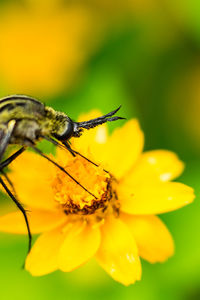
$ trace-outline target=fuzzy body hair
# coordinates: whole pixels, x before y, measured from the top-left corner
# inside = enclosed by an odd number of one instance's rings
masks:
[[[67,124],[70,119],[64,113],[55,111],[53,108],[46,106],[41,102],[26,96],[15,96],[11,97],[0,99],[0,129],[4,130],[10,120],[16,120],[16,125],[9,143],[12,144],[18,144],[22,145],[26,144],[25,140],[30,140],[33,142],[37,141],[42,136],[47,136],[55,134],[62,134],[66,128]]]

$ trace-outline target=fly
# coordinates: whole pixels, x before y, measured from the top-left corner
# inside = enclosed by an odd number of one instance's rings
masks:
[[[120,108],[120,107],[113,111],[103,116],[82,122],[75,122],[63,112],[55,111],[53,108],[46,106],[41,102],[31,97],[23,95],[13,95],[0,99],[0,171],[2,175],[0,178],[0,183],[5,191],[23,214],[27,229],[29,241],[28,246],[28,252],[30,251],[32,242],[31,232],[26,211],[20,202],[17,198],[13,185],[8,176],[3,170],[29,147],[53,164],[70,177],[75,182],[89,194],[96,198],[94,194],[88,190],[60,165],[55,161],[43,153],[40,149],[36,147],[37,142],[44,139],[59,147],[65,148],[74,156],[79,155],[96,166],[99,166],[78,152],[71,148],[69,141],[72,137],[80,137],[84,129],[88,130],[104,123],[124,119],[115,115]],[[4,154],[7,148],[11,144],[21,146],[19,150],[6,159],[2,160]]]

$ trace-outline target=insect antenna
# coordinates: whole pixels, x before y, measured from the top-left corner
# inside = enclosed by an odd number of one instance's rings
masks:
[[[74,122],[74,124],[78,127],[76,128],[81,128],[90,129],[107,122],[109,121],[110,122],[115,121],[120,119],[122,120],[126,118],[115,116],[113,118],[113,114],[114,115],[118,112],[121,107],[120,105],[118,108],[111,112],[107,114],[97,118],[92,119],[88,121],[78,122]]]
[[[44,154],[41,150],[36,147],[32,145],[33,146],[30,146],[33,150],[49,161],[56,166],[67,175],[77,184],[96,199],[98,198],[92,193],[88,190],[80,183],[68,172],[61,166],[56,162]]]
[[[1,176],[0,178],[0,183],[8,195],[16,205],[22,213],[25,220],[26,225],[28,233],[28,241],[29,239],[28,246],[28,253],[30,252],[32,244],[32,237],[31,233],[28,219],[26,211],[22,205],[13,194],[7,186],[5,182],[3,180]]]

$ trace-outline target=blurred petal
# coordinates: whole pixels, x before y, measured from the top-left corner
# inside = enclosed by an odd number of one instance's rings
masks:
[[[155,180],[163,181],[163,182],[172,180],[180,175],[184,169],[184,165],[182,161],[180,161],[176,154],[170,151],[164,150],[155,150],[153,151],[149,151],[142,154],[137,164],[124,180],[124,183],[129,184],[136,184],[144,182],[146,180],[150,181]]]
[[[27,257],[25,267],[33,276],[39,276],[47,274],[52,272],[58,269],[58,253],[63,242],[65,236],[61,228],[58,228],[54,230],[49,232],[44,233],[37,239],[28,256]]]
[[[174,245],[172,237],[168,230],[162,221],[156,216],[151,215],[149,216],[133,216],[126,214],[119,215],[129,228],[133,235],[136,241],[138,248],[140,256],[148,261],[152,263],[158,262],[162,262],[169,258],[169,257],[173,255],[174,251]]]
[[[56,169],[52,164],[40,156],[34,153],[26,151],[12,163],[12,171],[9,175],[11,179],[14,183],[17,194],[21,202],[29,207],[32,207],[38,209],[53,210],[57,207],[57,203],[54,199],[53,191],[51,187],[51,183],[52,179],[55,175]]]
[[[105,225],[102,226],[102,241],[96,257],[99,263],[111,277],[125,285],[128,285],[133,283],[141,278],[141,266],[138,254],[137,246],[133,237],[131,233],[125,224],[121,221],[113,217],[109,217],[106,221]]]
[[[192,202],[195,196],[194,195],[193,189],[181,183],[173,182],[159,182],[153,183],[142,184],[135,186],[125,185],[121,184],[118,188],[118,196],[121,202],[121,210],[127,213],[134,214],[158,214],[167,212],[175,210],[188,204]]]
[[[89,225],[82,223],[78,222],[73,224],[72,225],[66,235],[59,252],[58,261],[59,267],[62,271],[67,272],[71,271],[86,262],[92,257],[94,256],[97,251],[99,247],[100,241],[100,232],[99,228],[93,228]]]
[[[138,121],[133,119],[129,121],[121,128],[117,128],[109,138],[107,143],[106,143],[104,152],[101,151],[100,160],[103,164],[109,171],[112,174],[118,179],[125,175],[125,173],[129,171],[133,166],[136,162],[140,155],[142,151],[144,143],[144,137],[143,133],[140,128]]]
[[[66,215],[60,211],[56,212],[38,210],[34,210],[29,213],[27,213],[31,231],[33,234],[38,233],[45,231],[50,230],[60,225],[65,222],[66,218]],[[0,231],[11,233],[22,234],[27,234],[27,229],[24,218],[21,212],[17,211],[18,212],[13,212],[0,217]]]
[[[95,44],[94,37],[99,36],[96,26],[92,26],[94,17],[88,9],[75,1],[71,4],[53,0],[54,1],[25,1],[26,5],[22,7],[19,2],[14,2],[6,1],[4,7],[1,7],[0,34],[1,37],[0,44],[1,53],[0,58],[0,75],[4,83],[4,93],[12,91],[22,91],[27,94],[40,95],[40,98],[55,95],[65,88],[66,89],[71,88],[72,84],[77,76],[77,72],[80,77],[80,70],[89,55]],[[19,42],[14,52],[12,51],[13,37]]]

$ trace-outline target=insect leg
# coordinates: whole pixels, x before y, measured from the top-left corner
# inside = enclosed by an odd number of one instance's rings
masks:
[[[6,192],[22,213],[23,214],[26,225],[27,228],[29,241],[28,246],[28,253],[30,252],[32,243],[32,237],[31,233],[28,219],[26,211],[22,205],[13,194],[7,186],[3,180],[1,176],[0,178],[0,183],[3,187]]]
[[[72,151],[73,153],[78,155],[86,160],[92,164],[97,167],[99,167],[99,165],[89,159],[77,151],[72,149],[68,143],[68,142],[65,141],[61,143],[64,143],[62,144],[66,146],[67,150],[71,151],[70,152]],[[107,170],[103,169],[103,171],[106,171],[104,172],[109,173]]]
[[[6,179],[9,184],[11,187],[16,197],[16,192],[14,186],[8,176],[8,175],[2,170],[6,167],[14,160],[22,153],[26,150],[24,149],[26,148],[22,147],[7,159],[4,161],[0,163],[0,171]]]
[[[0,163],[0,170],[6,167],[21,154],[27,149],[24,147],[23,147],[21,148],[8,158],[4,161]]]
[[[16,191],[12,182],[6,173],[2,170],[1,171],[2,175],[3,175],[8,183],[12,189],[12,191],[16,198],[17,193],[16,195]]]
[[[69,173],[61,166],[56,162],[44,154],[41,150],[36,147],[32,145],[33,146],[30,146],[33,150],[49,161],[56,166],[67,175],[77,184],[96,199],[98,198],[92,193],[88,190],[80,183]]]
[[[0,131],[0,161],[8,145],[15,126],[16,122],[15,120],[10,120],[6,128],[1,128]],[[24,217],[28,233],[29,242],[28,245],[28,253],[29,253],[31,249],[32,239],[30,228],[26,212],[22,205],[13,194],[7,186],[5,182],[3,180],[1,176],[0,179],[0,183],[6,192],[16,205],[22,213]],[[22,153],[25,149],[23,146],[22,148],[12,155],[7,159],[4,162],[0,163],[0,170],[3,174],[3,168],[9,165],[16,157]],[[10,180],[8,179],[9,185],[13,186]]]
[[[73,151],[68,143],[66,144],[68,145],[65,145],[63,141],[63,145],[58,142],[52,138],[47,136],[44,136],[42,137],[56,146],[64,149],[67,149],[72,155],[73,156],[75,157],[76,156],[74,151]],[[64,144],[65,146],[63,146]]]
[[[68,142],[65,141],[61,144],[52,138],[45,136],[43,136],[43,138],[52,143],[56,146],[60,147],[62,149],[66,150],[66,149],[75,157],[77,155],[81,156],[83,158],[89,162],[90,163],[97,167],[99,167],[99,165],[89,159],[77,151],[71,148],[71,147]],[[106,173],[110,173],[107,170],[103,169]]]

